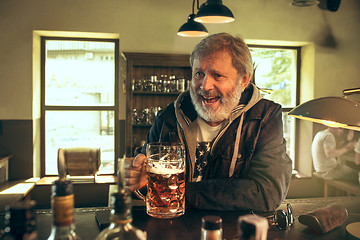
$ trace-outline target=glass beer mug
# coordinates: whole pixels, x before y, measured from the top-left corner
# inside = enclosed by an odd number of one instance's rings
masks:
[[[183,145],[179,143],[149,143],[147,146],[146,155],[147,159],[146,164],[147,194],[145,198],[137,189],[134,193],[146,202],[146,211],[148,215],[158,218],[174,218],[183,215],[185,211],[185,149]]]

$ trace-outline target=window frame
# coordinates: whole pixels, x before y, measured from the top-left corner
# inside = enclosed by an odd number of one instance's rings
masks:
[[[119,39],[113,38],[93,38],[71,37],[59,37],[41,36],[41,45],[40,49],[41,53],[41,60],[40,65],[41,69],[40,84],[41,93],[40,100],[41,107],[40,126],[40,156],[41,160],[40,165],[40,171],[41,177],[50,176],[55,176],[52,174],[46,174],[46,167],[45,151],[46,147],[45,145],[46,141],[45,126],[45,114],[47,110],[66,111],[114,111],[114,172],[110,174],[103,174],[106,175],[116,175],[116,171],[118,163],[116,162],[117,157],[115,156],[120,156],[120,133],[119,110],[119,101],[120,95],[119,91],[120,79],[120,69],[119,58],[120,54],[119,45]],[[68,106],[64,105],[50,106],[45,105],[45,98],[46,90],[45,86],[46,52],[46,40],[82,41],[107,42],[113,42],[115,47],[114,52],[114,92],[114,106]]]
[[[295,106],[291,107],[282,107],[282,113],[288,113],[294,108],[299,105],[300,101],[300,93],[301,65],[301,46],[295,46],[273,45],[269,45],[263,44],[265,45],[257,44],[248,44],[249,49],[250,48],[257,48],[278,49],[282,49],[295,50],[296,52],[296,90],[295,95],[296,93],[295,102]],[[297,161],[299,140],[299,124],[297,119],[294,119],[294,128],[296,129],[293,129],[295,137],[294,138],[294,142],[293,157],[292,162],[293,160],[293,170],[298,170],[299,168],[299,161]],[[256,82],[256,77],[254,80],[254,85]]]

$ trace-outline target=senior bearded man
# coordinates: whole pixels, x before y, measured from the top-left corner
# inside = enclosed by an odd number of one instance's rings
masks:
[[[143,164],[146,159],[146,145],[151,142],[180,142],[184,144],[186,149],[186,190],[185,194],[187,207],[193,207],[203,209],[257,211],[262,212],[275,210],[286,197],[291,177],[292,169],[291,159],[286,155],[286,143],[283,137],[282,112],[279,104],[261,98],[259,91],[250,81],[253,70],[253,63],[249,49],[242,39],[226,33],[218,33],[203,39],[194,49],[190,57],[190,62],[192,69],[192,77],[190,89],[179,95],[175,102],[169,105],[158,114],[147,136],[145,145],[135,151],[135,158],[129,159],[126,168],[126,185],[133,191],[142,188],[146,185],[145,171]]]

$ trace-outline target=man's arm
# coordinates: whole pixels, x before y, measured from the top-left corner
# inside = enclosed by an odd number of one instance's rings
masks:
[[[355,163],[356,165],[360,165],[360,138],[359,138],[356,145],[354,151],[355,149]]]
[[[335,158],[340,156],[351,150],[354,150],[355,146],[355,141],[351,141],[344,146],[339,148],[327,147],[325,146],[324,148],[325,154],[327,158]]]
[[[355,153],[355,163],[356,165],[360,165],[360,153]]]
[[[286,155],[286,144],[283,138],[282,119],[281,107],[278,105],[270,111],[262,121],[254,155],[251,161],[251,167],[246,177],[239,179],[234,178],[220,179],[211,179],[198,182],[186,183],[186,197],[189,206],[206,209],[231,210],[236,210],[273,211],[279,206],[286,196],[290,182],[292,171],[292,166],[290,158]]]

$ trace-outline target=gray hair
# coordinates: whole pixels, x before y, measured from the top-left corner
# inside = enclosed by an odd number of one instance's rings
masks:
[[[209,36],[200,41],[195,47],[193,51],[190,56],[190,65],[193,66],[194,59],[207,57],[219,51],[227,51],[231,55],[232,59],[232,65],[237,71],[241,78],[244,74],[253,74],[254,68],[250,51],[248,47],[242,38],[233,36],[227,33],[218,33]]]

